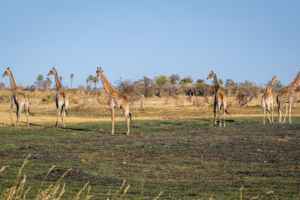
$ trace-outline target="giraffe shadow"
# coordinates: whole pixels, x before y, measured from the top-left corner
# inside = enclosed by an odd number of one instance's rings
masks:
[[[174,123],[166,122],[162,122],[162,124],[166,124],[179,125],[183,125],[180,123]]]
[[[60,129],[67,129],[75,131],[93,131],[89,129],[77,128],[69,128],[67,127],[63,128],[63,127]]]
[[[29,123],[29,126],[34,126],[41,127],[45,127],[43,125],[37,124]]]

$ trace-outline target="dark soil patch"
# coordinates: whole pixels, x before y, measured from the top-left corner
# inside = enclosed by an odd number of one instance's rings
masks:
[[[63,178],[72,181],[77,181],[90,182],[91,185],[97,185],[106,186],[118,184],[122,184],[123,181],[121,180],[116,179],[108,177],[102,176],[104,177],[94,176],[83,172],[82,170],[78,169],[73,169],[67,173]],[[53,169],[48,175],[46,179],[46,181],[53,181],[55,182],[59,180],[68,170],[69,169]],[[34,178],[37,180],[44,180],[47,174],[48,173],[43,173],[45,174],[36,175]]]

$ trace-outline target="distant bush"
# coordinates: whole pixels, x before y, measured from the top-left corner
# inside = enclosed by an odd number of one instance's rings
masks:
[[[5,95],[1,95],[0,98],[0,103],[2,104],[6,103],[5,104],[10,102],[11,98],[11,96]]]

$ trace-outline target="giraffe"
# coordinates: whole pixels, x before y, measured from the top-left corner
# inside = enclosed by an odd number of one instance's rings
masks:
[[[281,113],[284,102],[286,106],[286,113],[284,118],[283,123],[285,123],[286,116],[288,111],[288,103],[290,103],[289,112],[289,122],[291,125],[291,111],[292,105],[294,98],[294,94],[297,86],[298,86],[300,79],[300,70],[293,82],[289,84],[286,88],[277,95],[276,99],[278,107],[279,123],[282,123],[281,118]]]
[[[98,78],[99,76],[101,80],[105,89],[105,90],[109,97],[108,103],[111,111],[112,127],[111,135],[112,134],[114,134],[114,108],[122,108],[127,122],[127,134],[128,136],[130,131],[129,128],[129,120],[130,120],[132,124],[131,118],[130,107],[130,100],[125,96],[120,94],[118,90],[115,88],[111,86],[111,85],[103,74],[103,70],[99,69],[99,66],[96,71],[97,75]]]
[[[54,68],[52,68],[48,74],[48,76],[54,74],[57,88],[56,102],[57,114],[57,118],[56,125],[54,126],[58,127],[59,125],[59,117],[61,113],[62,117],[62,127],[65,127],[65,113],[68,117],[67,110],[67,109],[69,101],[68,96],[64,91],[59,81],[59,80],[56,69]]]
[[[27,119],[27,127],[29,127],[28,114],[34,115],[29,111],[29,101],[27,96],[23,93],[20,90],[16,85],[11,71],[10,72],[10,68],[7,68],[7,69],[3,75],[2,77],[6,76],[10,76],[10,83],[12,92],[11,103],[11,107],[9,111],[12,123],[12,126],[14,126],[14,122],[12,116],[11,111],[14,105],[16,104],[17,110],[17,122],[16,126],[18,127],[19,126],[19,122],[21,117],[23,105],[25,108]]]
[[[273,76],[271,83],[268,88],[264,95],[262,96],[261,103],[263,111],[263,125],[265,125],[265,108],[267,111],[268,117],[268,121],[270,124],[274,123],[273,114],[274,111],[273,106],[273,101],[272,90],[271,92],[274,82],[277,86],[277,80],[276,76]],[[269,114],[270,112],[270,106],[272,109],[272,120],[271,122]]]
[[[214,116],[215,124],[217,127],[216,118],[216,107],[218,107],[218,109],[219,117],[218,115],[219,120],[219,124],[218,126],[222,127],[221,120],[221,106],[223,106],[224,120],[224,127],[226,126],[225,123],[225,111],[228,115],[229,114],[226,109],[226,98],[221,89],[217,81],[216,73],[215,75],[212,70],[211,72],[207,78],[207,80],[211,78],[214,78],[215,86],[215,90],[214,107]]]

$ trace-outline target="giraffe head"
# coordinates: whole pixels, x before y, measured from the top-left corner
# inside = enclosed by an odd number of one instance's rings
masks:
[[[7,68],[7,69],[4,73],[2,77],[6,76],[11,74],[10,68]]]
[[[97,73],[97,77],[101,77],[99,76],[103,73],[103,69],[102,71],[100,67],[100,70],[98,66],[96,72]]]
[[[273,76],[272,81],[273,82],[277,85],[277,80],[276,76]]]
[[[207,80],[211,78],[214,78],[215,75],[212,70],[211,72],[207,78]]]
[[[53,67],[48,74],[48,76],[56,73],[56,71],[54,67]]]

